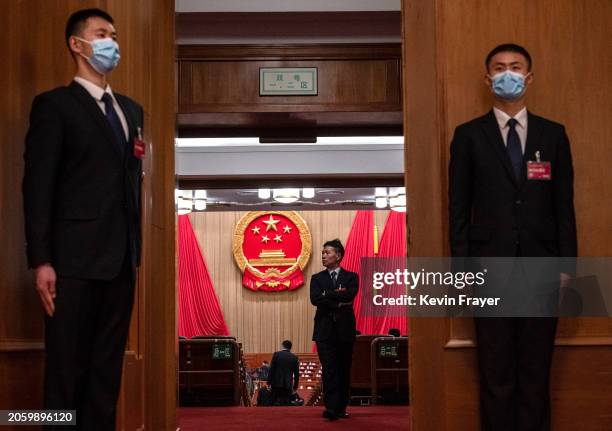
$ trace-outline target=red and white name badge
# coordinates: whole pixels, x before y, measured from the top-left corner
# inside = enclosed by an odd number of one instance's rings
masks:
[[[137,137],[134,137],[133,147],[134,149],[134,156],[140,159],[143,159],[145,155],[145,144],[142,138],[142,133],[141,128],[137,128],[138,133]]]
[[[527,161],[527,176],[528,180],[551,180],[552,177],[551,172],[551,163],[547,161],[542,162],[540,159],[540,152],[536,150],[535,156],[537,161]]]

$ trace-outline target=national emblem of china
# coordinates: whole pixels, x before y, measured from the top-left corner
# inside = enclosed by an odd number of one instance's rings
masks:
[[[295,290],[304,284],[303,270],[309,260],[312,249],[311,234],[304,220],[296,211],[255,211],[246,213],[237,224],[234,232],[233,245],[233,252],[236,262],[243,274],[242,285],[250,290],[274,292],[286,290]]]

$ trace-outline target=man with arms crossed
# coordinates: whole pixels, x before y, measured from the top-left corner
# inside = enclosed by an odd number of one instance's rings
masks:
[[[353,301],[358,291],[358,274],[340,268],[340,263],[344,255],[344,248],[339,239],[335,239],[324,244],[322,254],[322,263],[326,269],[312,276],[310,287],[310,302],[317,307],[314,322],[313,341],[315,341],[323,372],[323,386],[325,410],[323,416],[331,421],[349,417],[346,409],[349,403],[350,375],[353,347],[356,334],[356,323],[353,307]]]
[[[523,47],[513,44],[496,46],[485,60],[486,71],[485,82],[494,95],[493,109],[485,115],[457,127],[451,146],[451,157],[449,171],[449,211],[451,252],[453,257],[574,257],[578,253],[573,198],[573,172],[569,141],[562,125],[537,116],[526,110],[524,98],[526,90],[533,80],[531,56]],[[482,431],[550,431],[549,378],[557,321],[554,317],[484,317],[475,319],[480,381]],[[560,286],[565,286],[569,280],[569,274],[560,273]],[[541,168],[538,175],[533,167]]]
[[[119,47],[112,17],[98,8],[76,11],[67,21],[65,39],[76,66],[76,76],[70,84],[38,95],[33,102],[26,142],[23,192],[28,261],[30,267],[35,269],[36,286],[45,311],[45,345],[46,353],[44,395],[45,409],[76,410],[77,429],[86,430],[113,430],[122,370],[123,357],[133,303],[135,278],[140,258],[140,193],[142,148],[140,138],[144,113],[140,105],[128,98],[112,91],[105,78],[119,63]]]

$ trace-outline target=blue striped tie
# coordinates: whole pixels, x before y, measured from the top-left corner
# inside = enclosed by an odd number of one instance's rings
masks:
[[[515,128],[518,123],[516,119],[512,118],[507,121],[509,128],[507,136],[507,149],[513,168],[516,179],[519,180],[521,176],[523,156],[522,151],[520,138]]]

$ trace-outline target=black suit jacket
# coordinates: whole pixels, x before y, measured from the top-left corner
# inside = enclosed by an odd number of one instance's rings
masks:
[[[345,292],[335,292],[331,278],[327,269],[312,276],[310,286],[310,302],[317,307],[314,322],[313,341],[326,342],[346,342],[351,341],[355,338],[356,328],[356,322],[352,304],[340,306],[340,303],[352,302],[357,294],[359,281],[356,273],[341,269],[338,275],[337,286],[346,288]]]
[[[551,256],[572,257],[577,255],[576,226],[573,199],[573,170],[569,141],[563,126],[535,115],[528,113],[527,138],[521,178],[516,179],[494,114],[491,110],[488,114],[457,127],[451,146],[451,157],[449,171],[449,221],[451,254],[455,257],[478,256],[516,256],[518,251],[521,256],[546,257]],[[535,151],[540,151],[541,160],[551,162],[552,180],[527,180],[526,161],[535,161]]]
[[[297,356],[289,351],[285,350],[274,352],[267,381],[272,388],[280,388],[290,390],[297,390],[299,381],[299,361]]]
[[[140,195],[142,168],[141,160],[134,156],[133,143],[138,128],[143,127],[143,111],[140,105],[125,96],[113,93],[127,120],[129,136],[124,155],[121,154],[108,121],[92,96],[79,83],[73,82],[68,86],[57,88],[39,95],[34,99],[30,116],[30,125],[26,140],[23,192],[28,261],[30,267],[51,262],[58,276],[85,279],[110,280],[119,274],[128,252],[133,274],[139,263],[141,238],[140,217]]]

